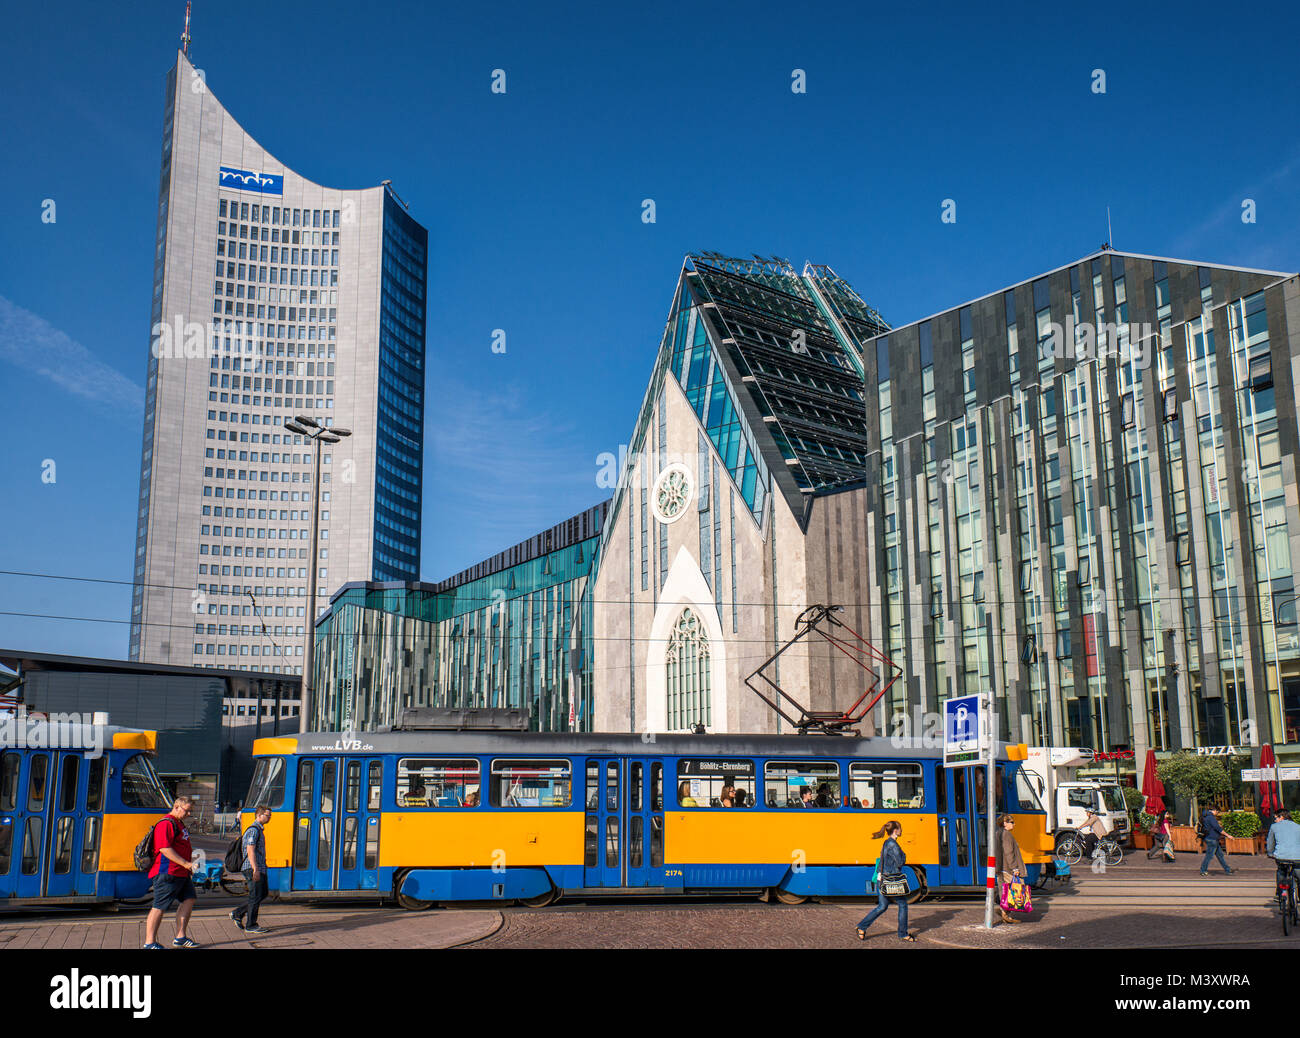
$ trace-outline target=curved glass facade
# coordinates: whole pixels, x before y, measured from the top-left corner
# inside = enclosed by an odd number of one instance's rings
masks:
[[[384,198],[383,246],[377,401],[376,471],[373,580],[380,581],[415,581],[419,577],[423,446],[426,303],[427,231],[408,215],[389,191]]]

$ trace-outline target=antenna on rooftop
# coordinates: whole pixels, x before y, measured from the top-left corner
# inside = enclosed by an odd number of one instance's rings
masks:
[[[1109,206],[1107,206],[1107,218],[1108,230],[1107,241],[1109,246],[1113,247],[1113,235],[1111,225],[1111,218]]]
[[[191,41],[190,29],[191,9],[191,1],[187,0],[186,6],[185,23],[184,30],[181,39],[183,52],[188,58],[188,48]]]

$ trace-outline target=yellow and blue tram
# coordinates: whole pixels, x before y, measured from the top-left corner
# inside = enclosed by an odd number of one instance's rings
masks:
[[[139,899],[148,895],[151,880],[134,866],[133,849],[154,823],[171,808],[171,800],[152,765],[157,733],[133,729],[23,720],[21,745],[0,745],[0,907],[58,903],[79,904]]]
[[[746,894],[796,903],[810,897],[859,896],[875,891],[871,879],[883,840],[872,837],[888,818],[900,821],[912,890],[958,892],[984,889],[987,794],[984,768],[944,768],[941,751],[887,739],[818,736],[565,734],[396,730],[345,736],[323,733],[261,739],[254,744],[255,772],[242,822],[249,825],[256,805],[272,808],[266,832],[269,885],[283,897],[364,896],[395,899],[407,909],[461,901],[520,901],[541,906],[565,894]],[[1002,745],[996,767],[994,810],[1016,816],[1015,832],[1032,882],[1051,859],[1052,841],[1038,797],[1020,770],[1026,748]],[[722,806],[733,789],[735,807]]]

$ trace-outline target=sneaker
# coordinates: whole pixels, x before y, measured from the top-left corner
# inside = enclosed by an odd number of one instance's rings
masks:
[[[261,935],[271,932],[266,928],[259,925],[249,927],[244,927],[243,929],[246,934],[255,935]]]
[[[1200,871],[1200,876],[1204,877],[1208,877],[1209,873],[1206,871]]]
[[[234,910],[229,913],[229,917],[238,929],[243,930],[245,929],[244,924]]]
[[[1225,875],[1230,875],[1234,874],[1235,870],[1228,868],[1229,869],[1225,869]]]
[[[200,947],[199,943],[188,937],[178,937],[173,940],[172,946],[176,948],[196,948]]]
[[[143,944],[143,949],[148,950],[163,950],[163,946],[157,942]]]

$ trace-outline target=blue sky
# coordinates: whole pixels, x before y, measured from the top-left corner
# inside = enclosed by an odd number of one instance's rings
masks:
[[[256,7],[195,0],[191,56],[222,103],[275,157],[316,182],[358,188],[389,178],[430,234],[424,579],[443,578],[600,500],[597,457],[629,439],[684,253],[700,249],[829,263],[892,323],[908,322],[1085,255],[1105,241],[1108,204],[1116,247],[1132,251],[1282,270],[1300,270],[1300,148],[1294,11],[1208,5],[875,9],[856,4],[487,5],[268,3]],[[0,570],[84,576],[122,583],[89,583],[0,575],[0,647],[124,657],[127,625],[6,616],[24,612],[126,621],[129,606],[164,78],[175,58],[184,2],[67,3],[8,6],[0,55],[0,380],[5,420],[0,462]],[[942,200],[956,201],[957,223],[940,222]],[[507,331],[505,355],[490,350],[495,328]],[[496,68],[506,71],[506,94],[489,90]],[[805,70],[807,93],[791,91],[793,69]],[[1241,222],[1245,198],[1256,200],[1257,222]],[[1106,93],[1093,93],[1093,69],[1106,71]],[[656,201],[656,223],[640,219],[645,198]],[[57,204],[55,223],[41,221],[45,198]]]

